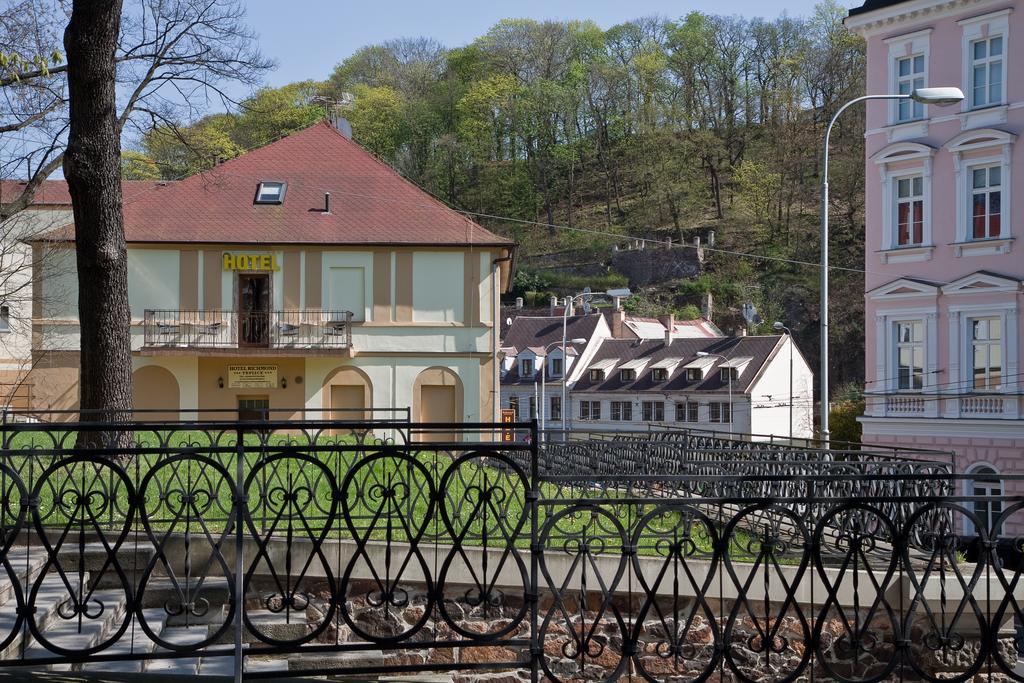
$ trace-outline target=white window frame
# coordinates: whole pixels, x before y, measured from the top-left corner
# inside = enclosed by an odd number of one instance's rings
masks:
[[[893,356],[890,361],[890,365],[893,371],[893,389],[898,392],[921,393],[926,385],[927,370],[928,326],[925,318],[894,319],[889,323],[893,339],[891,348]],[[920,346],[921,350],[922,362],[920,370],[921,376],[921,388],[908,387],[904,388],[899,387],[900,377],[900,370],[899,353],[903,346]],[[916,324],[921,326],[921,342],[902,342],[899,338],[898,332],[901,325]]]
[[[879,169],[882,192],[883,213],[882,218],[881,253],[883,263],[905,262],[930,260],[934,244],[932,213],[932,179],[934,148],[917,143],[898,143],[886,147],[873,157]],[[923,219],[922,240],[920,244],[900,246],[898,242],[898,230],[897,181],[919,175],[922,180]],[[900,168],[894,168],[898,163]]]
[[[1015,394],[1018,390],[1020,370],[1018,352],[1019,338],[1019,312],[1015,300],[999,304],[961,304],[949,306],[949,385],[944,393],[957,393],[964,395],[973,393],[973,350],[971,344],[971,320],[988,317],[1000,317],[1002,324],[1002,358],[1004,381],[1000,390],[982,393],[996,395]],[[1003,415],[1008,418],[1017,419],[1016,401],[1008,401],[1010,411]]]
[[[993,465],[987,462],[975,462],[967,468],[966,475],[980,475],[997,481],[976,482],[972,477],[964,480],[964,496],[986,495],[1003,496],[1005,491],[1005,484],[998,469]],[[989,518],[990,525],[1002,515],[1002,501],[993,501],[995,505],[990,505],[984,514]],[[964,536],[970,536],[978,535],[978,531],[971,520],[965,516],[964,521]],[[972,512],[978,513],[977,506],[980,501],[972,501],[968,504]],[[990,472],[983,472],[979,470],[990,470]],[[1000,530],[996,529],[997,538]],[[980,488],[981,494],[976,493]]]
[[[561,396],[551,396],[549,399],[549,411],[548,416],[550,420],[562,421],[562,415]]]
[[[931,243],[926,237],[931,235],[928,229],[929,217],[926,211],[929,202],[925,194],[924,188],[926,181],[923,171],[903,174],[894,174],[892,178],[892,201],[891,208],[893,212],[892,221],[892,249],[909,249],[927,246]],[[899,244],[899,216],[900,206],[904,201],[912,205],[918,201],[922,203],[922,237],[920,242],[913,242],[913,212],[911,208],[909,242],[905,244]],[[906,198],[900,197],[899,186],[900,182],[908,182],[912,193]],[[920,194],[915,194],[913,188],[914,182],[920,178],[921,188]]]
[[[549,375],[552,377],[562,377],[564,373],[564,366],[563,357],[553,355],[549,360]],[[556,369],[556,361],[560,365]]]
[[[733,413],[732,404],[727,401],[714,401],[709,404],[709,422],[719,424],[733,424]]]
[[[899,60],[921,55],[924,60],[923,87],[927,87],[930,61],[930,40],[931,28],[895,37],[884,40],[888,46],[889,82],[888,93],[898,93],[900,80],[898,70]],[[893,100],[890,104],[888,120],[891,126],[903,126],[909,124],[909,136],[926,135],[927,129],[928,109],[926,105],[921,104],[921,116],[914,116],[908,119],[899,119],[899,107],[901,100]],[[916,103],[911,103],[912,113]]]
[[[665,422],[664,407],[664,401],[646,400],[641,403],[642,420],[649,422]],[[646,416],[649,411],[650,417]]]
[[[524,358],[519,360],[519,375],[522,377],[532,377],[535,373],[536,368],[534,362],[534,358],[530,357],[531,358]],[[527,371],[527,366],[529,366],[529,371]]]
[[[991,129],[985,129],[961,134],[948,143],[947,147],[953,156],[956,184],[956,232],[954,246],[956,255],[987,255],[1004,252],[1000,249],[993,250],[993,243],[999,240],[1009,240],[1012,236],[1012,146],[1017,136],[1007,132]],[[1000,235],[996,237],[973,239],[973,207],[972,198],[973,169],[982,166],[999,166],[1001,170],[1001,204]],[[983,156],[965,158],[965,154],[972,154],[978,152],[988,152]]]
[[[979,393],[1004,393],[1004,387],[1007,379],[1005,369],[1006,362],[1005,343],[1006,333],[1003,316],[997,315],[969,315],[966,320],[966,328],[969,336],[965,340],[965,350],[970,370],[970,392]],[[979,345],[988,349],[988,361],[986,365],[986,385],[990,379],[989,374],[992,366],[991,357],[993,349],[998,349],[999,355],[999,384],[994,387],[985,387],[979,389],[976,384],[975,350]],[[999,333],[998,339],[992,340],[990,331],[990,339],[978,340],[974,339],[974,328],[976,322],[998,323]]]
[[[965,174],[968,183],[967,192],[967,206],[968,214],[966,218],[968,233],[967,238],[971,241],[1002,239],[1004,235],[1002,221],[1003,217],[1002,202],[1007,193],[1002,180],[1002,164],[997,161],[987,164],[971,164],[969,173]],[[999,220],[1000,222],[999,233],[994,235],[986,235],[979,237],[974,235],[974,223],[975,219],[974,206],[976,196],[981,194],[986,196],[986,208],[990,206],[992,200],[991,196],[994,191],[998,191],[1000,198]],[[975,187],[974,178],[979,171],[985,173],[986,185],[981,188]],[[989,184],[993,171],[999,171],[999,185],[995,186]],[[986,222],[993,214],[986,211]],[[986,234],[990,226],[986,225]],[[998,190],[993,190],[993,187],[998,187]]]
[[[893,92],[909,95],[918,88],[926,87],[927,81],[927,58],[922,52],[908,55],[896,57],[893,61],[893,65],[895,72],[894,77],[896,88]],[[894,123],[899,124],[925,119],[925,104],[908,98],[894,101]],[[900,68],[904,62],[908,64],[910,70],[908,74],[904,75],[900,73]],[[917,73],[914,69],[918,62],[922,63],[922,71]],[[907,116],[901,115],[905,109],[909,112]]]
[[[900,391],[898,387],[898,370],[895,327],[896,322],[923,321],[924,365],[921,390],[916,390],[915,393],[933,393],[937,390],[938,364],[938,317],[937,306],[891,309],[879,309],[875,315],[876,334],[875,339],[875,366],[874,387],[888,393],[896,393]],[[938,401],[927,401],[925,416],[938,416]]]
[[[963,20],[956,22],[962,27],[962,88],[966,96],[962,104],[962,112],[982,111],[1007,104],[1007,85],[1010,79],[1008,54],[1010,40],[1009,23],[1010,8],[995,12]],[[973,106],[973,43],[977,40],[997,36],[1002,36],[1003,67],[1001,101],[991,103],[978,107]],[[964,119],[964,128],[969,127],[969,119]]]

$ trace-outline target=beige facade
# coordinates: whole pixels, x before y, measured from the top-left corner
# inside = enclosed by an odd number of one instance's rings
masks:
[[[491,421],[493,408],[494,308],[503,283],[508,281],[509,265],[502,248],[367,247],[220,245],[151,243],[129,245],[129,295],[132,318],[134,406],[161,420],[182,410],[185,417],[213,418],[218,412],[265,406],[278,418],[324,414],[346,419],[403,416],[406,409],[414,421]],[[77,349],[77,288],[72,247],[68,244],[60,277],[42,279],[33,308],[33,352],[38,359],[33,407],[40,410],[76,408],[78,392]]]

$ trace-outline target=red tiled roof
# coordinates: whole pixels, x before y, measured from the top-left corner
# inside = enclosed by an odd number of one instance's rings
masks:
[[[125,231],[127,242],[298,244],[374,244],[514,246],[512,241],[495,235],[436,200],[324,121],[200,173],[125,202]],[[282,205],[253,204],[260,181],[282,181],[288,184]],[[331,193],[331,213],[324,212],[325,193]]]
[[[71,201],[65,180],[45,180],[37,189],[30,206],[66,206],[70,209]],[[165,181],[156,181],[126,180],[121,183],[123,196],[126,201],[135,200],[143,193],[169,183]],[[12,201],[21,195],[28,183],[23,180],[2,180],[0,184],[0,202],[8,202]]]

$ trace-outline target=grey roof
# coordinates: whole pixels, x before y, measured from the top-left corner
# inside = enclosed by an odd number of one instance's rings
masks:
[[[501,345],[505,347],[515,347],[518,351],[530,347],[543,347],[562,341],[562,328],[563,320],[561,316],[540,316],[534,317],[518,316],[513,321]],[[570,316],[566,322],[566,338],[570,340],[576,338],[591,338],[598,324],[600,313],[586,316]]]
[[[603,340],[590,365],[613,357],[623,362],[636,359],[645,359],[652,362],[631,382],[621,382],[616,368],[603,381],[591,382],[588,371],[583,373],[573,389],[577,392],[698,391],[726,391],[729,383],[721,380],[718,372],[720,360],[702,381],[687,381],[683,365],[697,358],[696,351],[705,351],[729,358],[750,357],[751,361],[732,384],[732,390],[737,393],[746,391],[761,369],[769,359],[782,340],[782,336],[748,336],[713,339],[677,339],[667,346],[663,341]],[[667,358],[681,358],[680,362],[666,381],[656,382],[652,379],[652,365]]]
[[[535,317],[519,316],[514,319],[501,344],[503,348],[514,347],[517,352],[530,348],[544,348],[561,342],[563,331],[563,318],[559,316],[539,316]],[[591,339],[601,318],[600,314],[595,313],[587,316],[570,316],[566,322],[566,339],[582,338]],[[501,379],[501,385],[530,384],[540,380],[540,375],[525,377],[519,376],[519,363],[514,363],[512,367]],[[561,376],[545,380],[550,383],[561,383]],[[572,350],[581,350],[576,346],[569,343],[570,356]]]

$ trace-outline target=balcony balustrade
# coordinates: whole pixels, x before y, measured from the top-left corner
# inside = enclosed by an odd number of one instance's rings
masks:
[[[256,311],[190,310],[145,310],[143,323],[144,333],[143,347],[147,349],[256,349],[260,348],[283,349],[345,349],[351,347],[352,312],[310,309],[305,310]]]

